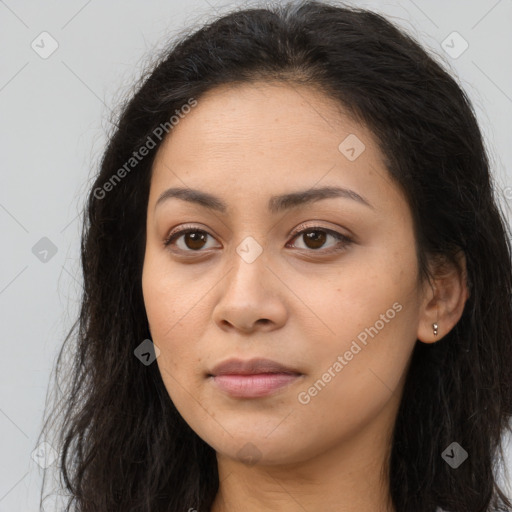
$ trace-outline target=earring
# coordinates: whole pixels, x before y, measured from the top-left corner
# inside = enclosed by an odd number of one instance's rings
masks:
[[[437,317],[437,321],[436,322],[432,324],[433,332],[434,336],[437,336],[438,334],[438,323],[437,323],[439,315],[438,306],[438,304],[436,304]]]

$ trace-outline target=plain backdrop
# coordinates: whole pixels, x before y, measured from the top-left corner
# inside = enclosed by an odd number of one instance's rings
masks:
[[[2,353],[0,367],[0,512],[29,512],[39,510],[39,493],[42,477],[36,444],[41,428],[48,384],[58,350],[77,315],[80,289],[79,250],[80,217],[86,193],[97,168],[106,139],[111,112],[127,94],[150,57],[176,35],[238,5],[252,5],[257,2],[217,2],[213,0],[121,1],[78,0],[37,2],[0,0],[0,128],[1,152],[0,221],[2,240],[0,275],[0,307],[2,322]],[[501,199],[510,225],[509,202],[512,198],[512,148],[509,123],[512,118],[512,30],[512,0],[410,0],[386,1],[350,2],[383,13],[418,39],[450,69],[471,99],[483,129]],[[45,512],[58,510],[51,499],[45,502]],[[509,466],[512,450],[508,448]]]

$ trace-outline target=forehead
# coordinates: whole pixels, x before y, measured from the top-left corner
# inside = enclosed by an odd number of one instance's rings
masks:
[[[254,148],[253,154],[256,150],[291,149],[295,154],[307,152],[313,142],[316,149],[322,149],[328,152],[336,151],[342,135],[357,132],[365,140],[366,144],[374,145],[373,137],[370,132],[349,117],[340,103],[325,95],[313,87],[279,82],[257,82],[244,84],[226,84],[212,89],[199,98],[197,106],[190,112],[182,117],[170,133],[161,149],[171,151],[177,156],[184,157],[179,149],[185,146],[185,151],[194,150],[203,152],[210,151],[215,157],[215,148],[219,152],[228,150],[232,154],[241,145],[251,144]],[[299,148],[298,143],[307,140],[310,144]]]
[[[341,104],[310,86],[282,83],[230,84],[215,88],[199,98],[197,105],[175,125],[157,152],[153,167],[150,203],[155,203],[163,190],[170,187],[188,187],[214,192],[230,201],[264,199],[266,208],[269,197],[277,193],[328,185],[337,185],[357,191],[363,196],[383,196],[383,188],[393,188],[383,162],[382,154],[372,133],[345,113]],[[393,192],[387,189],[386,197],[391,198]]]

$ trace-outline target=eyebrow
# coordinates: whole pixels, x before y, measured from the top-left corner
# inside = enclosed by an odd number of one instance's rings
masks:
[[[272,214],[276,214],[286,210],[321,200],[331,198],[343,198],[353,200],[372,209],[375,209],[367,200],[353,190],[334,186],[328,186],[320,188],[315,188],[279,195],[271,196],[268,203],[268,209]],[[178,187],[167,189],[161,194],[156,202],[155,207],[172,198],[180,199],[188,202],[197,204],[205,208],[222,213],[226,213],[228,205],[221,199],[209,193],[195,189]]]

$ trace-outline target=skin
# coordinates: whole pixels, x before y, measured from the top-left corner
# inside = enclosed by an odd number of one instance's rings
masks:
[[[200,98],[197,106],[181,119],[159,149],[154,162],[147,214],[147,237],[142,282],[145,305],[152,338],[161,353],[156,360],[169,396],[189,426],[217,452],[220,487],[211,511],[215,512],[248,511],[391,511],[387,468],[391,435],[412,350],[416,342],[433,343],[448,333],[460,318],[467,296],[464,278],[453,267],[431,287],[419,280],[411,212],[403,195],[386,170],[373,133],[344,113],[338,104],[311,87],[277,83],[256,83],[218,87]],[[217,389],[207,374],[215,364],[230,358],[266,357],[297,369],[304,375],[266,398],[234,398]],[[328,198],[273,215],[266,209],[270,196],[329,185],[349,188],[364,197],[372,207],[347,198]],[[172,186],[194,188],[215,195],[229,206],[224,214],[173,197],[154,207],[161,193]],[[373,325],[397,302],[402,308],[378,330],[339,372],[331,370],[338,357],[344,355],[361,332]],[[172,229],[191,226],[209,233],[198,241],[182,236],[167,248],[162,244]],[[352,162],[337,147],[351,133],[365,144],[365,150]],[[249,264],[236,251],[245,237],[251,237],[261,246],[262,253]],[[297,397],[316,383],[329,370],[336,375],[305,405]],[[296,232],[307,228],[326,238],[315,244]],[[344,244],[320,229],[331,229],[352,239],[352,243]],[[248,463],[239,453],[243,447],[253,457]],[[342,250],[329,255],[324,251],[337,245]],[[439,336],[433,335],[432,322],[439,323]]]

